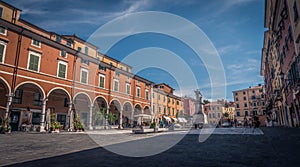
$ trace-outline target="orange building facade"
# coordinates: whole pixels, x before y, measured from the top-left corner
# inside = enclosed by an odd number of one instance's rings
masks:
[[[75,35],[59,35],[55,33],[44,30],[20,18],[20,10],[6,3],[1,1],[0,6],[1,12],[0,29],[0,106],[1,122],[9,117],[11,128],[15,131],[20,130],[24,124],[31,124],[34,129],[41,131],[48,130],[50,125],[50,117],[54,115],[56,121],[61,122],[62,128],[72,130],[74,117],[77,114],[86,129],[94,129],[109,128],[114,126],[123,127],[131,127],[138,121],[136,115],[143,113],[153,115],[151,108],[151,94],[153,86],[153,82],[131,73],[131,67],[108,56],[98,52],[98,48],[92,44],[86,42]]]
[[[178,114],[182,115],[183,113],[183,102],[182,98],[177,96],[173,94],[174,89],[168,85],[164,83],[160,83],[162,84],[158,84],[154,85],[153,90],[153,109],[155,118],[159,119],[163,119],[164,118],[165,120],[170,122],[173,121],[177,122],[177,118]]]

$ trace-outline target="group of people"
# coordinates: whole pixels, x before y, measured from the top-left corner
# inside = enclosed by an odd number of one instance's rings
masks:
[[[159,123],[159,127],[162,128],[169,128],[172,124],[173,123],[169,121],[164,119],[160,119]]]
[[[242,123],[238,123],[237,119],[235,118],[232,120],[228,118],[227,121],[227,123],[229,127],[233,127],[234,125],[234,127],[243,126],[246,128],[252,128],[252,127],[256,128],[260,126],[260,122],[258,117],[256,116],[253,117],[248,119],[245,115],[244,120],[242,125]],[[221,126],[221,124],[219,121],[219,126]]]
[[[247,119],[246,115],[244,118],[244,127],[247,127],[252,128],[252,127],[256,128],[260,126],[260,122],[258,117],[256,116],[255,116],[252,118]]]

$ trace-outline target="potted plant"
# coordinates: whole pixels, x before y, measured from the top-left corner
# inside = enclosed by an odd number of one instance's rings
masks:
[[[60,122],[56,121],[55,120],[55,114],[53,114],[55,113],[51,114],[51,123],[50,130],[53,134],[53,132],[59,133],[61,126]]]
[[[6,133],[10,133],[11,132],[10,119],[10,112],[7,117],[3,120],[2,121],[0,129],[0,133],[5,134]]]
[[[109,111],[108,116],[107,114],[109,124],[112,125],[114,122],[114,114],[110,112]]]
[[[60,122],[54,121],[55,122],[51,122],[51,127],[52,131],[55,131],[53,132],[59,133],[61,126]]]
[[[83,131],[84,131],[84,129],[83,125],[80,121],[78,114],[76,114],[74,119],[73,126],[74,124],[74,129],[76,132],[80,131],[78,132]]]

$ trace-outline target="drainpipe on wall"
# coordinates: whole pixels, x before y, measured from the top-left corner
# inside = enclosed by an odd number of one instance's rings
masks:
[[[8,119],[9,114],[8,114],[11,107],[11,105],[14,95],[16,83],[18,68],[19,61],[20,55],[21,46],[23,33],[24,29],[22,29],[19,33],[18,37],[18,41],[17,45],[16,54],[14,65],[14,70],[12,80],[12,85],[10,95],[8,96],[6,112],[5,113],[5,118]]]
[[[151,109],[151,116],[152,114],[151,118],[152,116],[151,123],[153,123],[154,118],[153,117],[154,113],[153,110],[154,112],[153,103],[153,84],[151,84],[150,90],[151,88],[150,95],[151,99],[150,97]]]
[[[71,98],[69,104],[70,102],[69,106],[70,104],[69,109],[68,116],[67,120],[69,121],[68,130],[71,131],[73,130],[73,114],[77,114],[75,109],[75,113],[74,113],[70,110],[72,110],[72,106],[74,105],[73,99],[74,101],[73,97],[75,93],[75,85],[76,69],[77,69],[76,66],[77,58],[78,58],[77,56],[78,50],[75,55],[76,55],[73,62],[73,70],[72,81],[71,94]]]

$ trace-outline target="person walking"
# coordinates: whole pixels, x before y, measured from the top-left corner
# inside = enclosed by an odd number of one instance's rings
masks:
[[[231,126],[231,122],[229,118],[227,119],[228,125],[229,128]]]
[[[249,123],[248,121],[249,128],[252,128],[252,118],[249,118]]]
[[[234,123],[236,129],[237,126],[237,120],[238,119],[234,118]]]
[[[244,118],[244,127],[248,127],[248,121],[246,115]]]

